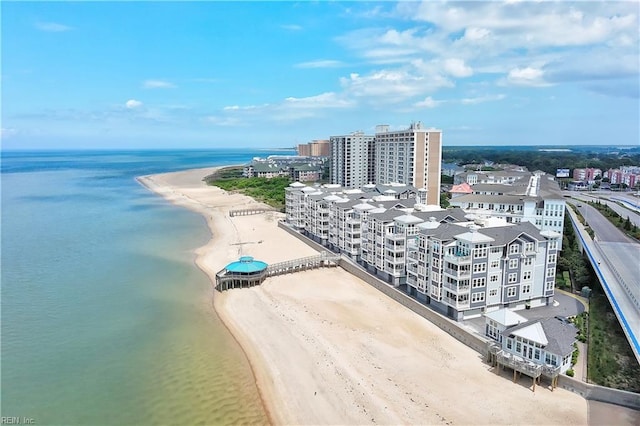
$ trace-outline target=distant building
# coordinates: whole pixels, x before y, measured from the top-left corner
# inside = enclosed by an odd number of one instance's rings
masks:
[[[587,184],[592,184],[596,182],[596,177],[602,177],[602,170],[597,168],[577,168],[573,170],[573,180],[578,181],[583,181],[589,183]]]
[[[312,142],[305,144],[299,144],[297,149],[298,155],[302,156],[313,157],[330,157],[330,140],[313,140]]]
[[[427,189],[427,204],[439,205],[441,176],[442,138],[442,130],[423,128],[421,122],[411,123],[408,129],[396,131],[390,131],[387,125],[377,125],[375,139],[375,182],[380,184],[399,183]]]
[[[550,231],[562,234],[564,226],[565,200],[557,182],[554,177],[543,172],[498,171],[492,172],[467,172],[456,175],[454,179],[454,186],[451,191],[450,205],[462,208],[465,212],[473,214],[477,217],[497,217],[505,219],[507,223],[531,222],[541,231]]]
[[[330,136],[330,182],[348,188],[358,188],[375,181],[373,162],[372,163],[374,152],[374,136],[366,135],[362,132],[355,132],[348,135],[334,136]]]

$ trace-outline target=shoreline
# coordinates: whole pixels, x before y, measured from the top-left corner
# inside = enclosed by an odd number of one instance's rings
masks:
[[[563,390],[551,392],[543,386],[534,393],[521,384],[515,384],[504,375],[493,372],[478,359],[478,355],[427,321],[401,307],[345,271],[331,270],[305,272],[272,278],[260,286],[214,294],[212,307],[241,348],[250,365],[265,412],[272,424],[399,423],[476,423],[480,417],[487,423],[544,423],[587,424],[587,402],[581,397]],[[138,177],[138,183],[173,203],[203,215],[211,235],[210,240],[195,251],[195,264],[208,275],[213,287],[216,272],[245,253],[269,263],[301,257],[318,252],[276,226],[278,213],[229,218],[228,209],[264,205],[244,195],[228,193],[222,189],[204,185],[202,178],[223,166]],[[483,401],[473,402],[474,396],[494,392],[502,401],[498,406]],[[544,403],[550,412],[544,415],[537,410],[517,409],[528,400],[533,404]],[[461,361],[461,367],[451,375],[451,361]],[[462,400],[467,404],[462,409],[451,402]],[[471,388],[470,392],[461,391],[456,383]],[[387,317],[394,328],[385,329]]]

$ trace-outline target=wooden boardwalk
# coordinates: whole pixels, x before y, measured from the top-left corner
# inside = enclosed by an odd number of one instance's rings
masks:
[[[251,209],[245,209],[231,210],[229,211],[229,215],[230,217],[241,216],[254,215],[263,213],[276,211],[275,209],[259,208],[255,208]]]
[[[339,265],[340,255],[323,252],[321,255],[307,257],[273,264],[268,266],[266,271],[267,277],[280,275],[324,267],[334,267]]]

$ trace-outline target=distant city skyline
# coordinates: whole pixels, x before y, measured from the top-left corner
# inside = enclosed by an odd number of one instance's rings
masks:
[[[384,2],[2,2],[2,149],[288,147],[358,130],[373,135],[377,124],[388,124],[392,130],[407,128],[414,120],[443,131],[443,146],[516,145],[640,145],[639,12],[638,2]]]

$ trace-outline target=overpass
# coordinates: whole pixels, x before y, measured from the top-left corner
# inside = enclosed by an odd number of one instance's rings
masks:
[[[594,240],[590,237],[572,209],[568,209],[580,245],[586,254],[610,303],[637,360],[640,364],[640,245],[626,237],[595,209],[588,205],[579,207],[584,218],[586,212],[589,216],[587,222],[595,232]]]

